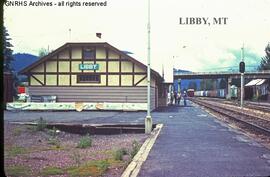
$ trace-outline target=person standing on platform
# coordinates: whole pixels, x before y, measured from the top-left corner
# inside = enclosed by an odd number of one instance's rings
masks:
[[[180,105],[181,97],[181,93],[179,91],[177,94],[177,104]]]
[[[176,106],[177,103],[177,92],[175,90],[174,95],[174,102]]]
[[[185,90],[183,96],[184,102],[184,106],[187,106],[187,101],[186,103],[187,95],[186,91]]]
[[[170,101],[171,105],[173,105],[174,95],[173,90],[170,94]]]

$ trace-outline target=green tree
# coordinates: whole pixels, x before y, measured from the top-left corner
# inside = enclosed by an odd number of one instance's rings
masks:
[[[266,55],[267,56],[262,57],[261,63],[260,64],[258,68],[260,70],[270,70],[270,42],[266,47],[265,49]]]
[[[12,40],[9,35],[8,31],[4,26],[3,29],[3,48],[3,55],[4,59],[3,62],[3,66],[4,72],[8,72],[12,74],[13,86],[12,94],[16,97],[17,97],[17,89],[16,89],[18,85],[18,78],[16,74],[12,65],[12,63],[14,60],[12,53],[13,55],[13,50],[11,49],[13,46],[10,41]]]
[[[3,54],[4,58],[3,67],[5,72],[13,72],[14,68],[13,70],[12,63],[14,59],[12,55],[13,51],[13,50],[10,48],[14,46],[10,43],[11,39],[9,36],[9,34],[6,28],[4,26],[3,31]]]
[[[48,55],[49,52],[44,48],[40,48],[42,49],[39,49],[39,54],[37,55],[41,58],[47,55]]]

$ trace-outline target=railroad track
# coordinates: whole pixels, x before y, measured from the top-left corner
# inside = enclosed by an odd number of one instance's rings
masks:
[[[214,101],[217,99],[203,99],[191,98],[191,100],[195,100],[199,101],[206,102],[209,104],[211,104],[216,107],[218,106],[224,109],[226,109],[233,112],[240,113],[246,116],[246,117],[250,117],[252,119],[263,119],[267,121],[270,121],[270,113],[264,112],[262,111],[258,112],[254,112],[254,109],[250,110],[246,109],[246,107],[245,106],[242,110],[238,105],[233,104],[229,104],[233,102],[227,101],[227,102],[229,103],[225,103],[226,101],[218,101],[220,102]]]
[[[246,101],[244,107],[247,108],[263,112],[268,113],[270,113],[270,102],[269,104],[267,103],[261,103]],[[219,98],[203,98],[205,97],[199,99],[212,101],[216,100],[225,104],[240,106],[239,102],[233,101],[224,100]]]
[[[242,128],[248,128],[256,131],[265,135],[270,136],[270,121],[269,121],[253,115],[248,115],[238,111],[234,111],[223,106],[221,106],[217,104],[212,104],[205,101],[193,99],[190,100],[197,104],[198,104],[205,107],[226,117],[235,122],[239,123],[245,127]]]
[[[251,103],[247,103],[246,102],[245,107],[252,109],[255,109],[260,111],[270,113],[270,105],[268,106],[260,105]]]

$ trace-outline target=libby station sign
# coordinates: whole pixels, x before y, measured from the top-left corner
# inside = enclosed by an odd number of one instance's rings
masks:
[[[99,64],[79,64],[79,69],[82,70],[99,70]]]

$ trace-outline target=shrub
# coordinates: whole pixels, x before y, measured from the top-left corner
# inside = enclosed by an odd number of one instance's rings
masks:
[[[13,131],[13,135],[16,136],[17,136],[21,135],[22,131],[23,130],[19,127],[16,127]]]
[[[47,123],[46,120],[44,120],[41,116],[37,123],[36,130],[38,131],[42,131],[47,127]]]
[[[123,156],[127,154],[127,150],[125,148],[121,148],[121,149],[116,150],[113,155],[115,160],[121,160],[122,161],[123,160]]]
[[[85,135],[87,136],[83,136],[82,139],[81,137],[79,143],[77,144],[77,148],[85,148],[93,146],[92,145],[92,140],[90,136],[89,135]]]
[[[75,177],[80,176],[94,176],[94,177],[98,176],[102,176],[107,169],[108,169],[109,165],[110,165],[108,161],[104,160],[95,160],[97,161],[92,161],[83,165],[79,167],[72,167],[68,169],[67,170],[67,174],[68,172],[69,176]]]
[[[135,139],[132,144],[132,147],[131,154],[130,154],[132,158],[137,154],[140,148],[140,145]]]
[[[6,167],[5,170],[6,175],[11,176],[32,176],[30,175],[31,171],[30,168],[23,166],[9,166],[11,167]]]
[[[64,172],[61,168],[55,167],[47,167],[43,169],[41,173],[41,176],[49,176],[56,175],[60,175],[64,174]]]
[[[52,129],[48,130],[48,134],[54,138],[55,138],[57,134],[56,132],[57,128],[56,130],[55,125],[52,130],[50,130]]]
[[[25,148],[23,147],[17,146],[13,146],[7,150],[8,154],[8,155],[13,156],[15,156],[21,154],[25,154],[27,152]]]
[[[37,130],[36,126],[32,125],[26,125],[26,130],[30,132],[31,133],[35,133]]]
[[[60,141],[58,139],[54,138],[48,140],[48,144],[54,145],[57,147],[55,148],[60,148]]]

